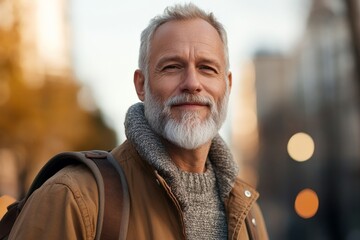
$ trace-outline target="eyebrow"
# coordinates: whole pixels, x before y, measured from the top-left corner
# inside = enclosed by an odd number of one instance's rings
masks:
[[[162,65],[166,62],[173,62],[171,61],[183,63],[186,62],[182,57],[175,55],[170,55],[172,56],[167,56],[160,58],[156,65],[157,67]],[[196,62],[204,64],[210,64],[215,66],[216,68],[221,69],[221,65],[219,61],[215,60],[214,58],[200,57],[198,61]]]
[[[172,61],[176,62],[180,62],[182,63],[186,61],[182,60],[184,59],[178,56],[174,55],[172,56],[167,56],[160,58],[160,59],[156,64],[156,66],[160,66],[164,64],[166,62],[172,62]]]

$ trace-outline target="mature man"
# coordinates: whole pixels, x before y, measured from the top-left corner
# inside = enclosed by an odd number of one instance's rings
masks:
[[[149,25],[142,33],[139,61],[139,69],[134,72],[134,82],[137,94],[142,102],[129,107],[125,122],[127,140],[111,152],[124,170],[128,182],[130,199],[130,215],[127,239],[268,239],[263,219],[258,206],[255,202],[258,196],[257,192],[237,178],[237,168],[228,149],[218,133],[225,117],[232,80],[229,65],[226,33],[223,27],[212,15],[206,13],[192,4],[168,7],[163,14],[152,19]],[[81,166],[71,166],[62,170],[46,183],[34,195],[24,209],[10,237],[14,239],[94,239],[95,234],[98,204],[96,184],[90,173]],[[34,216],[33,220],[29,221],[30,216]]]

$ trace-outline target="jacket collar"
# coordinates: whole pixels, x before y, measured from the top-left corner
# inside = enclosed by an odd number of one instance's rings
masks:
[[[228,218],[228,239],[237,239],[237,237],[244,226],[245,220],[249,213],[259,196],[259,194],[253,187],[249,185],[244,182],[238,177],[235,181],[234,187],[228,196],[225,200],[225,207],[227,212]]]

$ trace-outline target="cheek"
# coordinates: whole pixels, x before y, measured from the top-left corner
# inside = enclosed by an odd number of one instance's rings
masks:
[[[213,82],[212,84],[208,84],[208,86],[206,86],[206,91],[213,97],[216,102],[220,101],[224,96],[226,92],[226,82],[219,82],[215,83]]]
[[[177,94],[178,84],[177,84],[169,79],[157,79],[157,80],[150,82],[150,88],[152,95],[161,100],[164,101],[168,99],[170,97]]]

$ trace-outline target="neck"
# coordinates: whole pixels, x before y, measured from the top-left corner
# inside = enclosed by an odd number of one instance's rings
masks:
[[[204,173],[206,170],[205,166],[209,151],[211,145],[211,141],[195,149],[185,149],[178,146],[170,142],[165,140],[164,144],[172,161],[177,165],[177,167],[183,171],[195,173]]]

